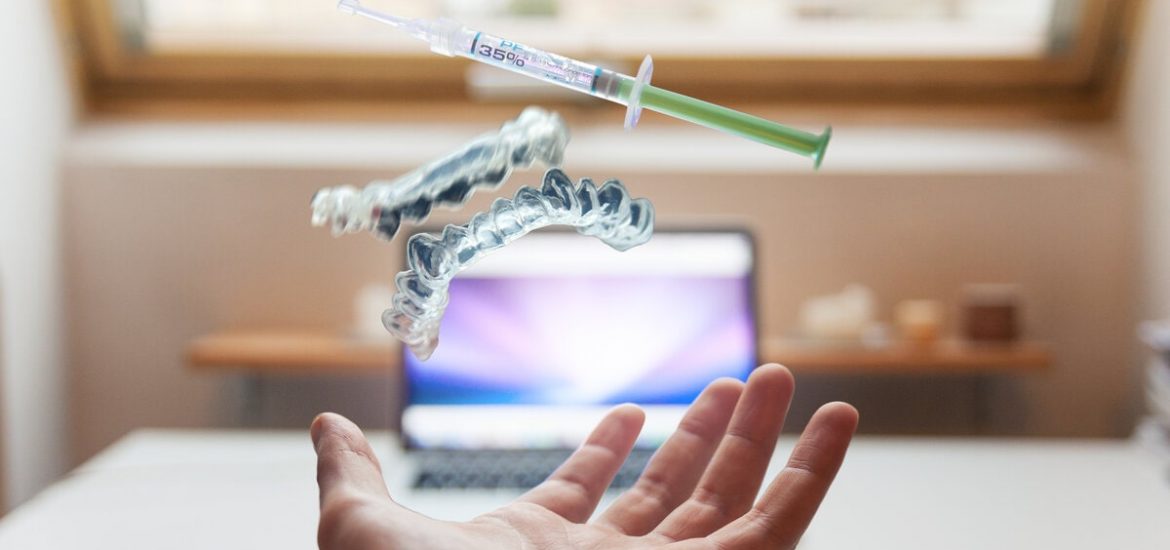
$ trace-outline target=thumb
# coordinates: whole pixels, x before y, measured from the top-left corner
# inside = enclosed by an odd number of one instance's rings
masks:
[[[355,424],[342,416],[332,413],[325,413],[316,417],[310,426],[310,433],[318,459],[317,476],[322,510],[332,503],[354,500],[389,501],[389,497],[378,460],[365,436]]]

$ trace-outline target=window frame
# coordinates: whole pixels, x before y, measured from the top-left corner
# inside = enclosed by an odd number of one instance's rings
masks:
[[[768,58],[709,59],[683,56],[656,56],[655,85],[726,103],[799,106],[803,109],[861,108],[993,110],[1058,118],[1098,119],[1110,116],[1114,109],[1128,49],[1143,0],[1073,0],[1083,3],[1082,20],[1071,49],[1059,57],[1032,60],[990,57],[951,59],[869,58],[864,59]],[[387,110],[388,105],[468,104],[465,77],[469,61],[461,59],[438,61],[433,54],[384,55],[366,54],[138,53],[124,46],[111,0],[57,0],[64,32],[71,42],[85,107],[90,113],[211,113],[232,111],[271,115],[312,112],[328,116],[366,115]],[[637,66],[637,58],[616,60],[628,66]]]

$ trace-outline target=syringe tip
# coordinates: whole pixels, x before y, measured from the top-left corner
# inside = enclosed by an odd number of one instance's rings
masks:
[[[340,0],[337,6],[337,9],[342,12],[351,15],[355,15],[361,6],[359,0]]]

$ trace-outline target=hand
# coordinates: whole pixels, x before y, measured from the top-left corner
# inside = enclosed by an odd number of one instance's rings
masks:
[[[770,365],[754,370],[747,383],[725,378],[711,383],[688,410],[678,428],[654,456],[635,485],[593,521],[589,521],[601,497],[631,449],[644,421],[644,412],[632,405],[622,405],[609,412],[579,449],[544,482],[508,505],[464,523],[434,520],[400,506],[391,499],[372,448],[356,426],[338,415],[324,413],[312,422],[311,433],[317,454],[321,512],[317,542],[324,550],[441,549],[640,549],[666,547],[681,550],[718,549],[793,548],[811,521],[842,462],[858,420],[856,409],[844,403],[830,403],[816,412],[795,447],[786,465],[757,502],[756,498],[791,400],[795,381],[785,367]]]

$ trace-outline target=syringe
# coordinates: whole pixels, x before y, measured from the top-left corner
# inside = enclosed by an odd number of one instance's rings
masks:
[[[654,66],[649,55],[644,59],[636,78],[471,29],[451,19],[428,20],[403,18],[366,8],[357,0],[339,0],[338,9],[346,13],[360,15],[388,24],[430,44],[432,51],[448,56],[457,55],[522,74],[627,106],[625,126],[628,131],[638,124],[643,107],[683,120],[736,135],[812,158],[818,169],[831,136],[831,127],[818,135],[649,85]]]

